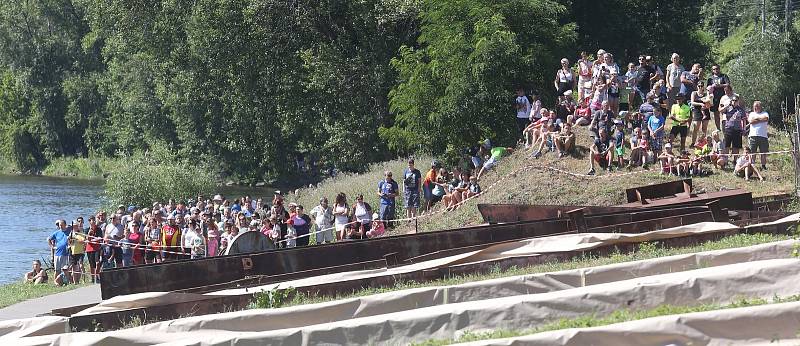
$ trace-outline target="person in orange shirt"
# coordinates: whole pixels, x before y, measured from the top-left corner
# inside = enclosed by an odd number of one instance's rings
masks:
[[[434,160],[431,165],[431,169],[427,172],[423,181],[423,192],[426,203],[425,204],[425,211],[430,211],[431,205],[432,207],[434,197],[432,192],[434,185],[435,180],[436,182],[438,168],[441,166],[438,161]]]

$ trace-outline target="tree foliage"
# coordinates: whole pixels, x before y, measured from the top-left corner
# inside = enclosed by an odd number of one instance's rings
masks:
[[[417,48],[405,46],[391,63],[399,71],[399,83],[390,93],[391,109],[396,115],[394,126],[381,128],[381,135],[393,149],[407,153],[420,148],[439,154],[450,148],[460,148],[483,136],[513,140],[513,117],[508,117],[511,110],[509,96],[518,85],[548,85],[553,71],[542,66],[554,66],[561,53],[574,42],[574,26],[559,24],[566,9],[562,6],[549,0],[519,0],[502,2],[457,0],[442,2],[435,1],[427,2],[423,10],[421,32]]]

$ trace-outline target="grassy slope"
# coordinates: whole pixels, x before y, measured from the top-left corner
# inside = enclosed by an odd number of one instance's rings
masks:
[[[81,287],[86,286],[91,284],[84,283],[77,285],[71,285],[59,287],[52,284],[52,275],[48,284],[37,285],[27,284],[21,281],[0,286],[0,308],[6,307],[23,301],[71,290]]]
[[[600,172],[598,177],[583,179],[548,170],[536,169],[527,170],[507,178],[490,189],[486,188],[500,178],[528,165],[551,166],[575,173],[584,174],[588,171],[588,159],[582,156],[557,159],[554,153],[547,153],[535,160],[531,158],[529,151],[519,150],[509,157],[503,159],[495,170],[485,175],[480,184],[485,188],[485,194],[470,201],[456,211],[420,218],[418,225],[420,232],[452,228],[483,222],[475,206],[479,203],[505,203],[609,206],[625,202],[624,189],[628,188],[673,180],[678,178],[659,175],[654,168],[643,173],[640,168],[634,170],[637,174],[620,176],[623,171],[610,174]],[[755,197],[780,192],[791,192],[793,188],[793,166],[790,154],[768,156],[768,169],[764,174],[766,182],[746,181],[733,175],[730,170],[717,172],[709,177],[693,178],[695,190],[717,191],[723,189],[743,188],[753,192]],[[367,173],[359,175],[344,175],[324,181],[315,188],[300,189],[299,195],[289,198],[305,205],[307,210],[317,204],[320,196],[328,197],[332,201],[338,191],[345,192],[351,204],[355,193],[364,193],[368,203],[377,208],[376,184],[382,177],[382,172],[387,169],[392,170],[397,177],[405,166],[404,160],[397,160],[374,165]],[[770,128],[770,147],[772,151],[791,149],[786,133]],[[585,127],[577,129],[579,152],[585,153],[591,142]],[[413,225],[401,225],[396,232],[407,232],[413,230]],[[426,157],[417,160],[419,167],[427,166],[431,159]],[[402,215],[402,209],[398,209],[398,215]],[[398,205],[403,203],[398,197]]]

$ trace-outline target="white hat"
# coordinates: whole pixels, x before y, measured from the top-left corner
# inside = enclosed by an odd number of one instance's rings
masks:
[[[379,217],[378,213],[373,213],[372,218],[374,220],[378,220],[379,218]]]
[[[606,51],[602,49],[599,49],[597,53],[598,57],[606,53]]]
[[[566,91],[565,91],[563,95],[568,97],[571,96],[572,96],[572,90],[568,90]]]
[[[223,199],[221,195],[220,194],[216,194],[213,198],[214,201],[222,201]]]

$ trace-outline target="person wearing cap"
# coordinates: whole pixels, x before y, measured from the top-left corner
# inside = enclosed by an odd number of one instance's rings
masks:
[[[408,161],[408,165],[406,169],[404,169],[402,183],[403,187],[406,212],[406,218],[412,218],[417,216],[417,211],[420,204],[420,185],[422,178],[421,172],[415,168],[415,160],[411,157]]]
[[[171,214],[167,216],[167,224],[164,225],[161,230],[161,238],[160,243],[163,250],[162,257],[164,261],[174,260],[179,258],[176,252],[183,252],[183,249],[181,245],[181,230],[177,223],[175,215]]]
[[[369,231],[366,232],[366,236],[370,239],[382,236],[385,232],[385,227],[383,222],[379,220],[377,213],[372,213],[372,225]]]
[[[689,122],[691,119],[691,107],[686,104],[686,97],[684,93],[679,93],[676,98],[677,103],[672,106],[669,117],[671,121],[670,138],[670,142],[678,136],[680,136],[680,153],[685,150],[686,139],[688,135],[688,130]]]
[[[65,266],[58,267],[56,267],[61,269],[61,271],[55,276],[54,280],[54,284],[57,286],[66,286],[71,283],[70,278],[71,278],[69,265],[63,265]]]
[[[395,199],[399,188],[397,183],[393,180],[391,171],[386,171],[384,175],[385,177],[383,180],[379,181],[377,194],[380,198],[380,206],[379,213],[380,219],[388,223],[395,218]]]
[[[744,126],[743,122],[747,120],[744,109],[742,107],[738,95],[734,95],[731,99],[730,104],[724,109],[725,117],[724,142],[724,147],[727,153],[735,155],[730,159],[735,160],[735,156],[742,147],[742,135]]]
[[[556,90],[556,96],[563,97],[567,91],[573,90],[575,82],[575,76],[569,65],[569,60],[566,58],[562,58],[560,61],[561,68],[556,72],[554,82],[554,86]]]

